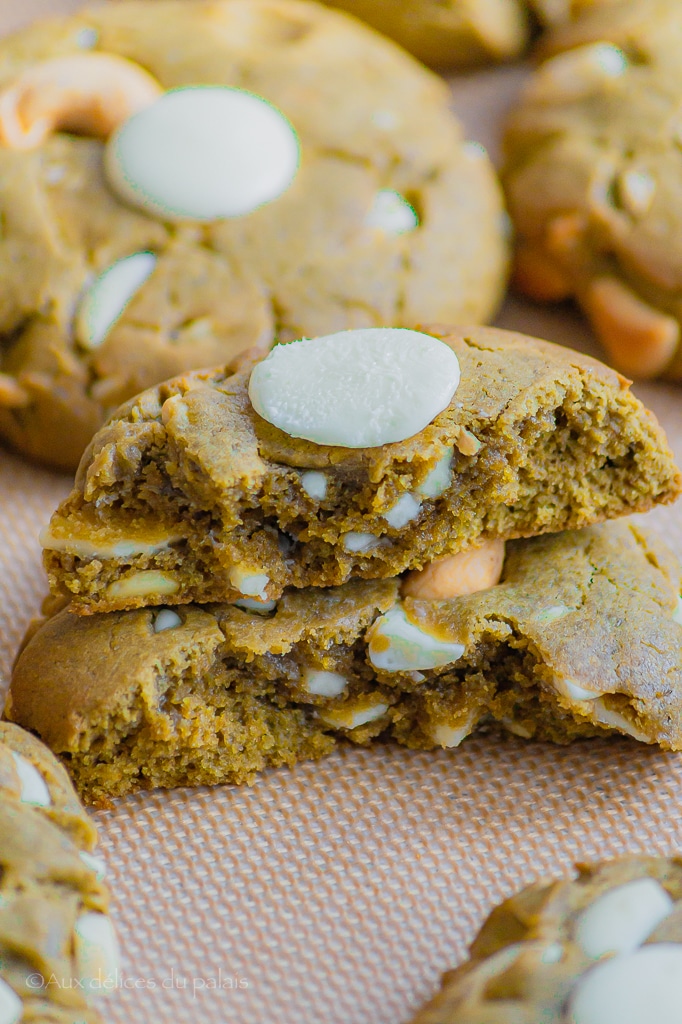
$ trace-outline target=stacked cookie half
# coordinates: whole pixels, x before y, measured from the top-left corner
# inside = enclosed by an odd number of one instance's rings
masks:
[[[616,373],[591,359],[541,341],[492,329],[449,329],[352,331],[278,347],[251,372],[193,372],[144,393],[121,408],[93,440],[81,463],[74,490],[54,515],[42,538],[52,595],[16,664],[7,715],[38,734],[64,758],[84,798],[97,802],[144,787],[249,781],[262,768],[327,754],[342,737],[362,744],[380,735],[415,748],[455,747],[479,727],[556,742],[616,732],[671,749],[682,749],[682,625],[679,571],[672,557],[631,523],[605,522],[676,499],[681,481],[660,428]]]

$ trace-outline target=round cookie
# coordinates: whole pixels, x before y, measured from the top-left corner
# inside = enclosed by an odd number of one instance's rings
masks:
[[[588,11],[547,39],[545,50],[553,55],[536,70],[507,126],[505,182],[510,210],[518,235],[515,278],[520,289],[538,300],[560,300],[574,296],[582,306],[615,367],[631,377],[682,379],[681,323],[682,319],[682,194],[678,185],[682,175],[682,66],[678,60],[682,34],[682,7],[674,0],[615,0]]]
[[[274,105],[294,127],[300,147],[300,164],[291,185],[279,196],[245,215],[213,220],[168,219],[121,199],[110,174],[110,144],[91,133],[107,134],[98,109],[85,126],[89,136],[53,131],[34,149],[0,145],[0,210],[4,225],[0,253],[5,271],[0,282],[0,436],[28,457],[69,470],[75,466],[87,441],[113,407],[142,389],[186,369],[235,361],[266,350],[276,335],[284,341],[358,326],[414,325],[423,320],[480,321],[492,315],[504,283],[506,259],[501,199],[491,166],[481,148],[464,143],[445,85],[386,40],[341,13],[298,0],[225,0],[209,3],[175,0],[136,0],[85,10],[73,17],[38,24],[0,45],[0,109],[6,112],[6,91],[29,78],[41,84],[21,101],[48,105],[55,124],[82,130],[89,97],[57,102],[46,101],[46,60],[107,57],[109,76],[114,62],[124,60],[132,110],[152,92],[204,84],[245,89]],[[85,331],[82,307],[94,278],[131,255],[141,263],[126,280],[139,283],[103,340]],[[26,128],[15,119],[0,134]],[[143,254],[157,256],[150,271]]]
[[[440,992],[412,1020],[412,1024],[540,1024],[673,1024],[682,1019],[682,860],[678,857],[633,856],[578,867],[573,878],[531,884],[493,909],[471,946],[469,961],[444,975]]]
[[[495,0],[324,0],[329,4],[352,13],[395,40],[427,64],[443,69],[465,68],[519,57],[527,47],[534,28],[566,23],[575,12],[586,6],[602,5],[613,0]]]

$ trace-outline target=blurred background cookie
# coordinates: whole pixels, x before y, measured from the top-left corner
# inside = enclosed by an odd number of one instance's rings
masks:
[[[96,831],[79,802],[63,767],[40,741],[14,724],[4,722],[0,724],[0,1018],[4,1024],[17,1024],[20,1020],[61,1024],[100,1024],[102,1019],[94,1004],[118,985],[118,945],[108,913],[109,895],[102,881],[106,872],[103,862],[91,852],[97,840]]]
[[[641,856],[579,866],[575,878],[528,886],[493,910],[472,945],[470,960],[443,977],[440,993],[412,1019],[413,1024],[564,1024],[674,1024],[682,1018],[682,862],[679,857],[661,858]]]
[[[87,9],[70,18],[38,23],[0,45],[0,258],[5,269],[0,282],[0,435],[17,450],[45,463],[71,470],[97,426],[124,398],[183,369],[252,358],[273,342],[350,327],[437,320],[473,322],[492,316],[505,282],[506,255],[500,193],[482,147],[465,144],[444,83],[373,31],[324,6],[292,0],[224,0],[218,3],[142,0]]]
[[[576,297],[615,367],[630,377],[682,379],[680,333],[682,318],[682,193],[679,186],[682,175],[682,67],[679,56],[682,33],[682,6],[675,0],[613,0],[609,4],[585,10],[575,21],[544,40],[544,52],[554,54],[535,71],[507,125],[505,182],[509,206],[517,233],[515,280],[519,289],[535,299],[551,302]]]

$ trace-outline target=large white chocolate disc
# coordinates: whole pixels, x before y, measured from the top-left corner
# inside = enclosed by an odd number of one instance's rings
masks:
[[[88,290],[82,300],[77,314],[76,331],[80,343],[88,349],[95,348],[102,344],[112,326],[120,316],[129,302],[154,271],[157,259],[154,253],[143,251],[121,259],[114,263],[97,278]]]
[[[17,1024],[22,1016],[23,1012],[23,1001],[15,992],[4,980],[0,979],[0,1024]]]
[[[588,972],[578,984],[571,1001],[567,1024],[679,1024],[682,1020],[682,946],[669,942],[646,946],[629,955],[618,956],[600,964]]]
[[[170,91],[124,123],[108,142],[105,157],[105,167],[109,183],[123,199],[167,220],[212,220],[245,215],[280,196],[293,181],[299,162],[299,145],[294,129],[282,114],[265,100],[242,90],[220,86],[194,86]]]
[[[420,432],[450,403],[460,380],[459,361],[450,348],[436,338],[410,330],[389,328],[365,328],[277,346],[252,372],[249,387],[251,401],[258,414],[291,436],[309,440],[318,444],[354,448],[373,447],[406,439]]]
[[[587,955],[595,959],[610,954],[632,952],[644,942],[661,921],[669,915],[673,907],[673,902],[667,892],[656,880],[649,878],[640,878],[606,892],[582,912],[577,922],[575,939]]]

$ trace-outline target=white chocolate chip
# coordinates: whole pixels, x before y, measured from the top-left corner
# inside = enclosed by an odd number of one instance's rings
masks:
[[[634,216],[643,216],[648,212],[652,205],[656,190],[656,182],[647,171],[640,170],[629,170],[620,174],[618,181],[619,196],[626,209]]]
[[[322,712],[318,712],[318,717],[327,724],[335,727],[351,730],[371,722],[383,716],[388,711],[388,705],[384,703],[378,703],[368,706],[358,706],[336,709]]]
[[[76,44],[79,49],[87,50],[92,49],[96,46],[99,38],[99,33],[95,28],[89,27],[84,27],[77,32],[76,37]]]
[[[44,549],[68,552],[81,558],[116,558],[127,559],[134,556],[153,555],[169,549],[183,538],[179,535],[162,535],[146,540],[118,540],[107,543],[101,540],[93,540],[71,536],[62,537],[54,534],[49,526],[39,533],[39,541]]]
[[[239,89],[220,86],[194,86],[172,90],[123,124],[109,142],[106,150],[105,165],[110,184],[123,199],[167,220],[209,220],[242,216],[279,197],[292,183],[299,165],[299,146],[295,131],[280,111],[260,97]]]
[[[2,979],[0,979],[0,1024],[17,1024],[21,1019],[23,1012],[23,1001],[7,983]]]
[[[676,608],[673,613],[673,621],[677,623],[682,625],[682,598],[679,598]]]
[[[234,605],[244,610],[261,614],[266,614],[274,610],[277,606],[277,601],[273,600],[262,600],[245,598],[234,601]]]
[[[388,189],[383,189],[376,193],[373,204],[366,219],[366,224],[371,227],[377,228],[390,235],[399,235],[411,232],[419,226],[419,219],[416,212],[410,203],[398,192]]]
[[[78,977],[86,992],[91,996],[104,994],[111,989],[103,986],[103,982],[114,977],[119,967],[119,954],[118,945],[111,921],[105,914],[96,912],[86,912],[77,919],[75,926],[74,943]]]
[[[383,515],[389,526],[396,529],[401,529],[418,516],[421,509],[421,502],[414,498],[412,494],[407,493],[402,495],[390,510]]]
[[[628,735],[641,742],[649,742],[649,737],[621,714],[607,707],[604,703],[602,699],[596,699],[589,707],[590,716],[600,724],[610,728],[613,728]]]
[[[564,605],[556,605],[543,610],[537,613],[535,617],[539,622],[546,623],[551,623],[561,618],[570,613],[573,609],[570,608]]]
[[[564,953],[563,947],[558,943],[553,943],[544,950],[540,957],[541,962],[548,965],[555,964],[562,960]]]
[[[115,581],[107,587],[106,594],[112,598],[122,598],[126,599],[149,596],[153,594],[168,595],[175,593],[179,590],[179,583],[167,574],[153,570],[146,570],[134,574],[126,578]]]
[[[605,82],[620,77],[628,68],[628,61],[623,51],[615,45],[604,43],[592,43],[575,48],[551,58],[543,63],[529,81],[526,91],[526,98],[538,102],[568,102],[586,97],[601,88]]]
[[[159,633],[176,627],[182,624],[182,619],[176,612],[171,609],[164,608],[158,612],[154,620],[153,627],[155,633]]]
[[[99,347],[104,341],[110,329],[119,318],[130,301],[152,274],[156,266],[157,258],[152,252],[143,251],[121,259],[114,263],[97,278],[83,297],[77,315],[75,329],[78,341],[84,348],[91,349]]]
[[[379,128],[384,131],[391,131],[398,127],[400,120],[399,116],[394,111],[377,111],[371,115],[372,122]]]
[[[580,979],[571,1000],[569,1021],[573,1024],[679,1024],[682,1019],[682,945],[670,943],[648,945],[633,953],[616,957],[599,964]]]
[[[261,573],[251,573],[236,566],[229,571],[229,580],[233,587],[241,593],[248,597],[256,598],[262,601],[267,600],[267,596],[266,589],[270,581],[269,577],[265,574]]]
[[[42,775],[34,765],[20,754],[12,751],[12,755],[21,784],[21,802],[46,807],[52,803],[48,787]]]
[[[453,447],[449,447],[435,465],[423,481],[416,489],[418,493],[424,497],[433,498],[438,497],[446,491],[451,483],[452,464],[454,451]]]
[[[257,413],[289,435],[326,445],[356,448],[374,447],[401,441],[418,433],[449,405],[459,383],[459,363],[453,350],[434,337],[402,328],[363,328],[277,346],[252,370],[248,394]]]
[[[510,718],[501,718],[500,723],[506,730],[515,735],[525,739],[529,739],[532,738],[533,733],[527,728]]]
[[[573,682],[555,677],[553,684],[555,690],[564,696],[577,701],[593,701],[601,696],[601,691],[595,691],[584,688]]]
[[[82,860],[88,868],[95,872],[96,876],[99,881],[103,880],[106,876],[106,865],[102,859],[85,851],[81,851],[80,856]]]
[[[387,672],[401,671],[428,670],[456,662],[464,653],[464,646],[459,643],[444,642],[425,632],[408,619],[402,605],[398,604],[376,620],[367,632],[369,660],[374,667]]]
[[[638,948],[673,909],[673,902],[667,892],[656,880],[649,878],[640,878],[606,892],[580,914],[576,924],[575,939],[587,956],[597,959],[610,954],[628,954]]]
[[[360,532],[350,531],[342,536],[342,542],[346,551],[353,553],[364,553],[369,551],[378,544],[378,540],[373,534]]]
[[[462,725],[458,726],[454,726],[442,723],[434,726],[430,729],[430,735],[434,743],[446,749],[453,749],[458,747],[466,737],[470,735],[474,728],[479,717],[475,713]]]
[[[328,485],[328,480],[324,473],[316,471],[307,471],[301,475],[301,485],[303,489],[311,498],[321,501],[326,497]]]
[[[337,697],[347,689],[348,681],[344,676],[338,673],[328,671],[307,669],[303,675],[303,685],[307,692],[313,694],[328,697]]]

